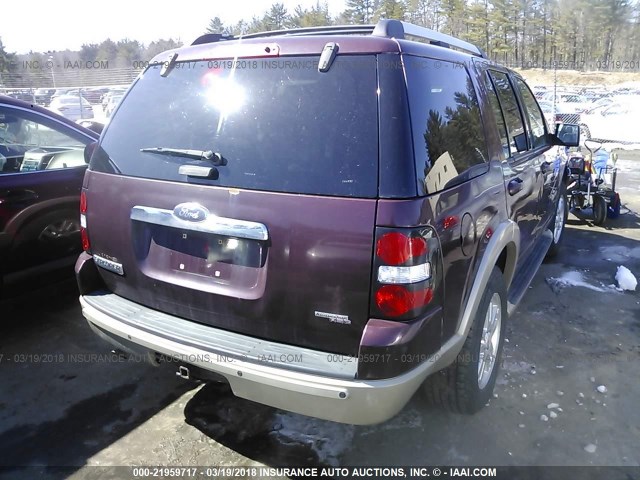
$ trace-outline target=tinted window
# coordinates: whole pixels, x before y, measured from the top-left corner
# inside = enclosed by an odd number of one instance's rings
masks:
[[[85,166],[83,152],[83,148],[90,140],[80,133],[62,126],[50,118],[19,109],[0,107],[0,173],[13,173],[49,169]]]
[[[510,151],[509,147],[508,134],[503,115],[497,95],[496,91],[490,78],[487,72],[484,77],[485,83],[487,87],[487,93],[497,126],[503,152],[506,158],[510,158]]]
[[[462,65],[418,57],[404,56],[407,72],[407,82],[410,94],[410,106],[419,189],[422,194],[429,194],[454,186],[487,171],[487,154],[479,107],[475,91],[467,70]]]
[[[516,83],[520,91],[524,104],[529,126],[529,136],[531,145],[535,148],[546,144],[545,133],[545,120],[536,100],[526,84],[520,79],[516,77]]]
[[[512,155],[516,153],[527,149],[526,135],[524,126],[515,94],[506,74],[501,72],[491,71],[490,75],[493,81],[499,100],[504,119],[507,127],[509,143],[509,150]]]
[[[377,196],[378,134],[376,56],[338,56],[329,72],[319,73],[317,68],[319,57],[291,57],[275,59],[238,61],[239,68],[225,68],[227,62],[191,62],[177,65],[166,77],[160,76],[160,66],[150,66],[125,98],[105,131],[101,147],[93,157],[91,169],[118,171],[125,175],[211,185],[283,192],[345,196],[372,197]],[[141,149],[155,147],[214,151],[227,159],[227,165],[218,167],[219,176],[217,180],[178,175],[179,166],[185,164],[212,165],[199,160],[141,152]]]

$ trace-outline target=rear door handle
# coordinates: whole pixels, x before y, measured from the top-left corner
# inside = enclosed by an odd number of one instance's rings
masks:
[[[0,204],[11,204],[29,202],[38,199],[38,195],[36,192],[29,190],[11,190],[9,191],[0,192]]]
[[[508,191],[509,195],[513,196],[515,195],[522,190],[523,186],[524,183],[522,179],[519,178],[515,178],[509,182],[508,185]]]

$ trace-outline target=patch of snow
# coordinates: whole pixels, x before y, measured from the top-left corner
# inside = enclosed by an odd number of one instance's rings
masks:
[[[601,385],[597,387],[597,391],[601,393],[607,393],[607,387],[605,385]]]
[[[519,424],[518,427],[521,428],[525,428],[525,424]]]
[[[550,419],[548,418],[546,414],[545,416],[544,414],[540,416],[540,420],[546,422]]]
[[[589,453],[593,453],[595,452],[597,448],[595,444],[589,443],[584,448],[585,451]]]
[[[548,409],[554,409],[559,407],[559,404],[557,403],[549,403],[547,406]]]
[[[564,392],[562,391],[557,390],[559,391],[556,392],[558,396],[563,396],[564,394]]]
[[[557,418],[558,416],[558,415],[555,411],[551,411],[549,415],[551,419],[552,418]]]
[[[600,292],[605,292],[608,290],[596,286],[586,282],[584,277],[582,273],[578,271],[570,271],[565,273],[560,277],[551,277],[546,280],[553,287],[566,287],[570,286],[581,287]]]
[[[286,444],[292,442],[304,445],[313,450],[318,456],[320,461],[333,466],[339,465],[339,456],[350,448],[354,436],[355,426],[320,420],[287,412],[276,414],[275,423],[280,424],[281,428],[271,433],[281,443]]]
[[[580,398],[584,398],[584,394],[581,392],[579,392],[578,395]]]
[[[618,266],[617,271],[615,278],[619,286],[622,290],[626,290],[635,291],[637,284],[637,280],[636,278],[627,267],[620,265],[622,266]]]

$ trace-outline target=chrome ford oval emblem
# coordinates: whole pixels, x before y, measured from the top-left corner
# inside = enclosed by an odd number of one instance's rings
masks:
[[[183,203],[176,206],[173,211],[173,215],[182,220],[193,222],[200,222],[205,221],[209,214],[209,211],[204,207],[196,203]]]

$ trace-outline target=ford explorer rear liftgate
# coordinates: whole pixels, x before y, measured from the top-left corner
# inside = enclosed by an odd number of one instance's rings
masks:
[[[378,123],[376,57],[371,55],[337,57],[329,71],[318,71],[319,57],[288,57],[286,61],[192,62],[188,69],[177,64],[169,73],[153,65],[140,78],[119,107],[92,158],[84,194],[85,224],[84,239],[109,290],[133,301],[185,319],[257,337],[332,352],[356,355],[369,312],[378,172]]]

